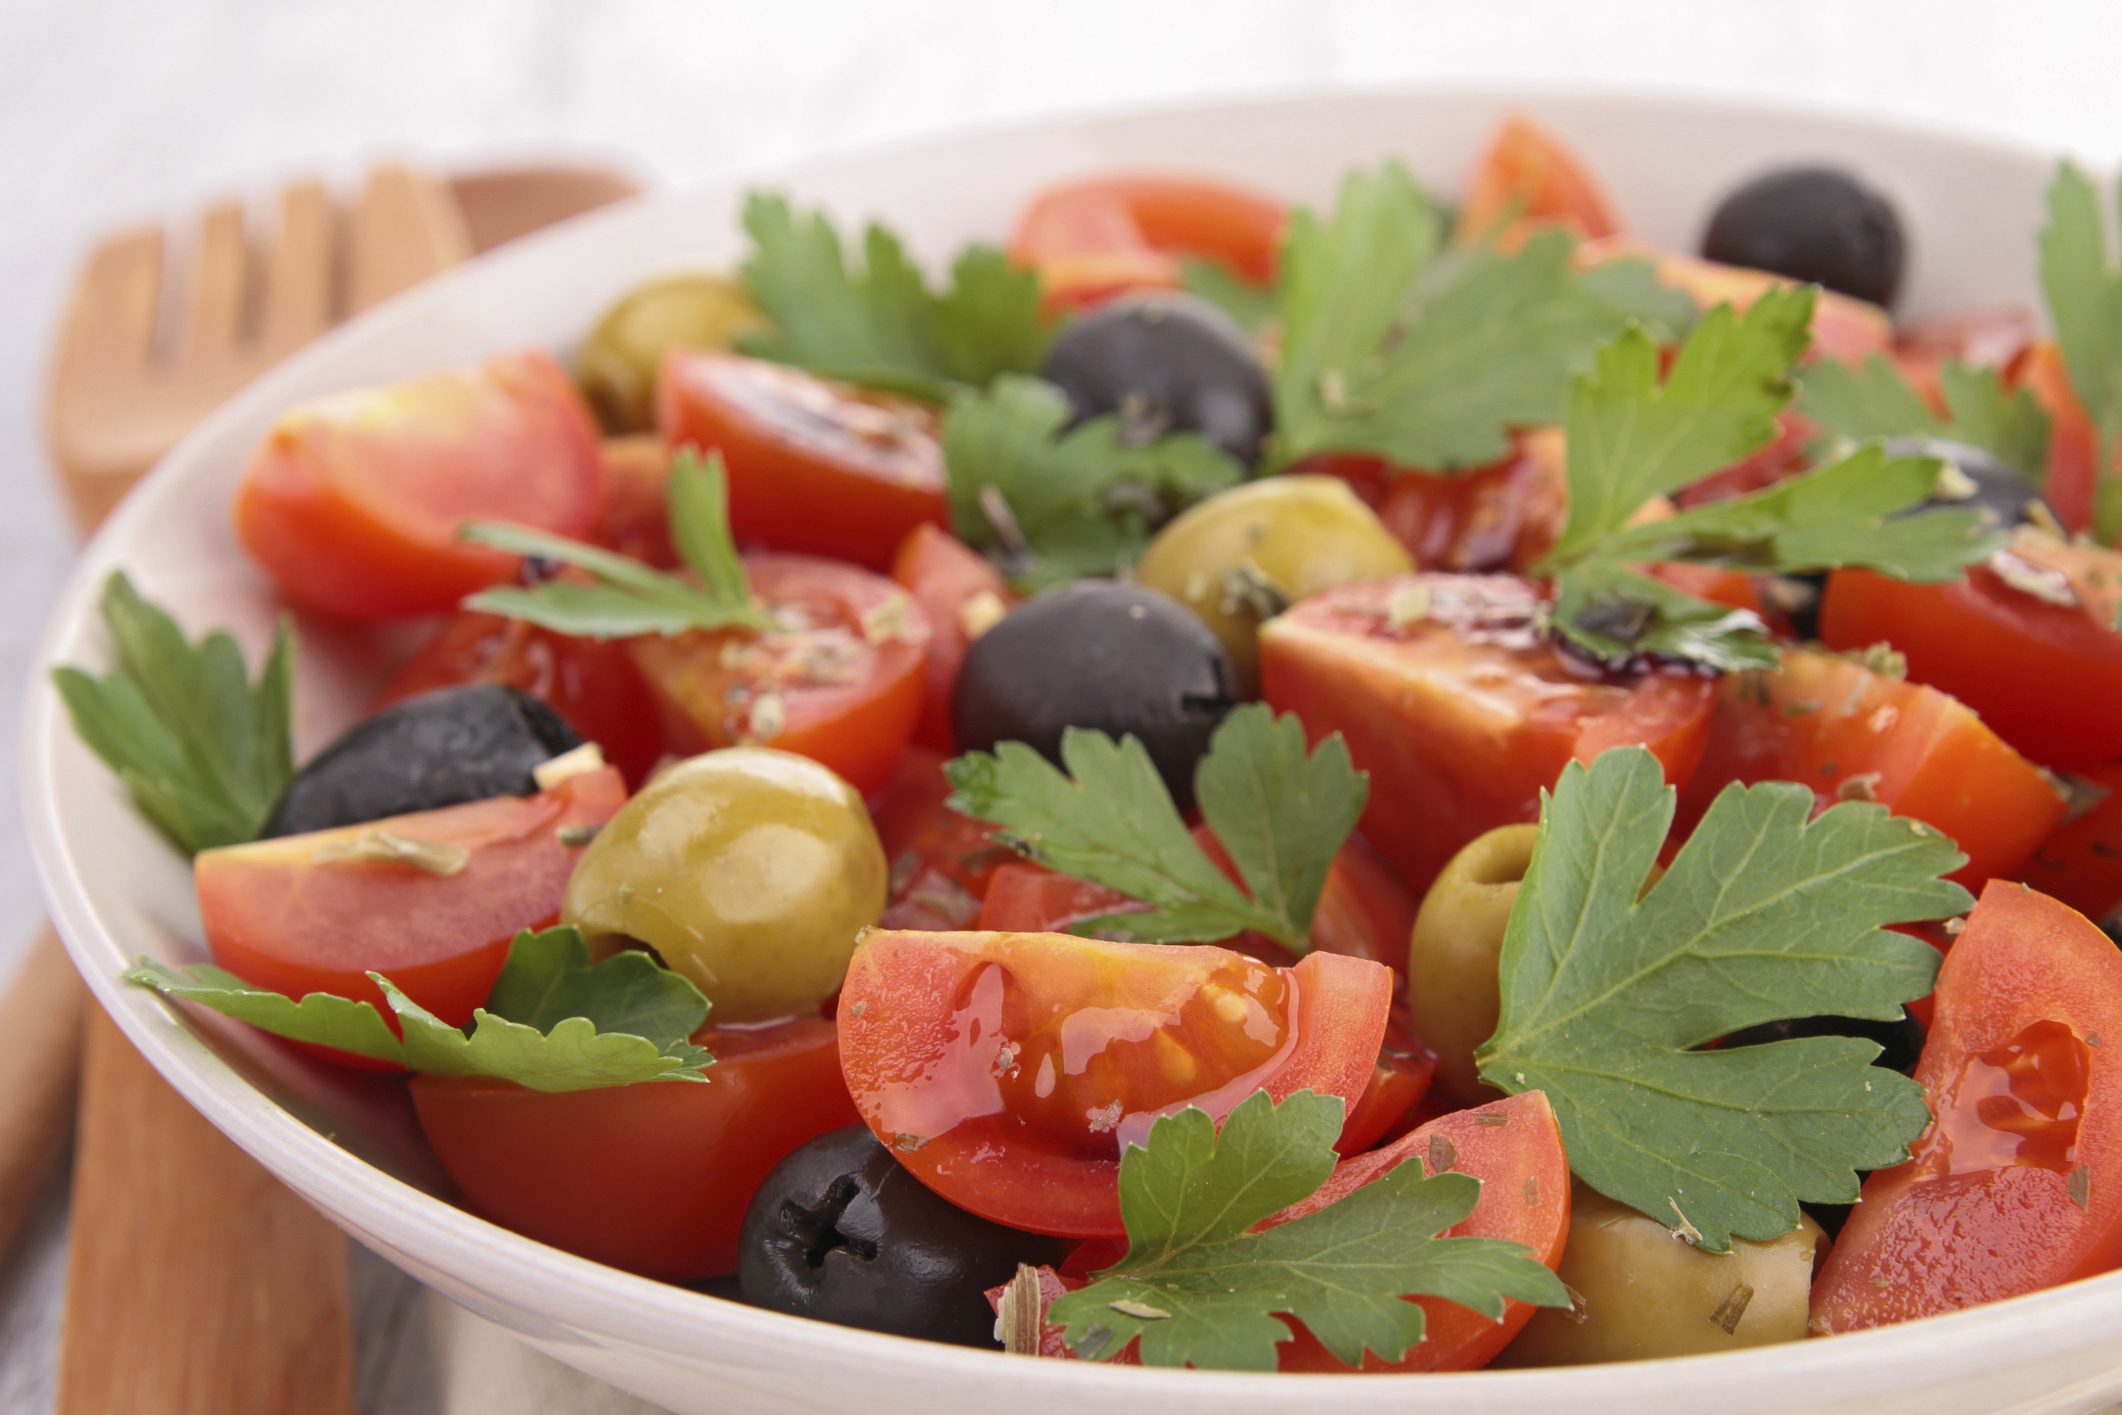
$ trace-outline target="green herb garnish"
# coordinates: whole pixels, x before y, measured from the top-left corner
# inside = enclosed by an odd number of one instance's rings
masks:
[[[821,211],[799,216],[779,195],[754,192],[747,199],[742,221],[755,246],[739,270],[746,289],[776,329],[739,339],[744,351],[829,377],[942,402],[956,389],[983,386],[1001,372],[1033,372],[1041,366],[1052,330],[1040,307],[1041,293],[1037,272],[1014,265],[1000,249],[975,244],[956,259],[949,289],[934,294],[896,236],[876,223],[866,228],[861,269],[850,270],[838,232]]]
[[[1219,1130],[1206,1112],[1191,1108],[1156,1120],[1145,1147],[1129,1147],[1121,1159],[1118,1191],[1130,1246],[1125,1257],[1084,1288],[1056,1300],[1048,1314],[1085,1359],[1111,1359],[1137,1339],[1143,1364],[1264,1371],[1276,1369],[1276,1344],[1292,1334],[1281,1313],[1299,1320],[1340,1360],[1359,1366],[1366,1350],[1397,1361],[1424,1336],[1425,1313],[1406,1296],[1439,1296],[1500,1321],[1506,1297],[1540,1305],[1569,1306],[1567,1289],[1522,1245],[1502,1240],[1438,1236],[1474,1211],[1482,1182],[1455,1172],[1424,1178],[1420,1161],[1409,1162],[1315,1213],[1254,1233],[1252,1226],[1313,1194],[1333,1172],[1344,1109],[1339,1098],[1298,1091],[1277,1106],[1261,1091],[1237,1105]]]
[[[2044,478],[2050,429],[2049,417],[2027,389],[2007,390],[1997,370],[1947,362],[1938,377],[1949,415],[1941,419],[1887,358],[1874,353],[1860,369],[1835,360],[1822,360],[1799,372],[1798,412],[1837,438],[1852,442],[1905,437],[1929,437],[1953,440],[1988,452],[2039,485]]]
[[[1398,465],[1445,471],[1483,465],[1507,454],[1509,429],[1559,422],[1567,400],[1571,375],[1588,364],[1595,350],[1634,320],[1676,336],[1693,322],[1693,306],[1684,294],[1661,286],[1643,262],[1614,261],[1580,273],[1570,264],[1575,240],[1559,229],[1537,232],[1511,253],[1489,244],[1445,251],[1442,214],[1401,166],[1390,161],[1374,172],[1350,172],[1333,213],[1323,219],[1303,208],[1293,212],[1281,259],[1282,356],[1275,380],[1276,462],[1283,466],[1324,451],[1370,452]]]
[[[1219,261],[1188,256],[1180,261],[1180,279],[1185,291],[1216,306],[1248,335],[1256,335],[1276,319],[1280,303],[1280,291],[1276,285],[1255,284]]]
[[[184,854],[255,840],[294,772],[290,734],[293,628],[284,617],[254,686],[249,680],[241,650],[227,632],[217,631],[192,644],[167,612],[141,598],[122,571],[105,581],[100,607],[116,663],[100,678],[70,666],[53,669],[53,682],[63,698],[77,735],[119,776],[142,814]]]
[[[2112,544],[2122,531],[2122,481],[2113,476],[2118,440],[2122,440],[2122,271],[2111,258],[2108,235],[2093,182],[2068,161],[2060,163],[2047,194],[2048,222],[2039,235],[2039,271],[2049,313],[2073,388],[2096,430],[2097,489],[2093,535],[2103,544]]]
[[[625,951],[593,966],[576,928],[519,932],[485,1007],[476,1011],[469,1034],[440,1021],[376,972],[368,975],[380,987],[404,1034],[401,1041],[372,1003],[316,992],[296,1001],[276,992],[255,989],[218,967],[197,964],[180,972],[145,957],[124,975],[127,980],[202,1005],[285,1038],[344,1051],[428,1074],[481,1076],[513,1081],[537,1091],[562,1092],[656,1080],[701,1081],[712,1056],[687,1040],[707,1018],[708,1002],[688,980],[655,964],[644,952]]]
[[[1072,411],[1060,389],[1035,378],[1005,374],[984,392],[961,394],[946,416],[941,435],[955,530],[970,546],[998,553],[1019,585],[1028,588],[1124,569],[1141,555],[1153,526],[1173,511],[1244,480],[1244,468],[1213,444],[1193,433],[1168,433],[1141,444],[1130,441],[1118,415],[1099,416],[1064,432]]]
[[[606,639],[651,634],[669,636],[703,628],[773,628],[773,619],[752,600],[728,524],[726,476],[719,451],[703,459],[687,447],[674,457],[668,488],[669,520],[673,545],[700,580],[699,586],[615,552],[524,527],[494,522],[472,522],[460,529],[460,538],[513,553],[559,562],[588,572],[595,584],[551,580],[529,587],[494,587],[465,599],[464,608],[527,621],[563,635]]]
[[[1063,734],[1065,774],[1023,743],[1001,742],[993,755],[971,752],[946,764],[954,809],[1002,827],[996,838],[1049,868],[1114,889],[1154,906],[1152,910],[1086,920],[1075,931],[1121,930],[1141,942],[1217,941],[1253,929],[1300,953],[1309,952],[1308,931],[1332,860],[1360,817],[1368,792],[1367,776],[1354,770],[1338,733],[1307,754],[1302,726],[1294,714],[1278,718],[1264,704],[1237,708],[1220,724],[1196,770],[1196,793],[1203,817],[1238,869],[1245,888],[1231,882],[1193,839],[1141,741],[1077,728]]]
[[[1817,1037],[1723,1050],[1698,1049],[1747,1026],[1820,1013],[1886,1020],[1931,989],[1940,958],[1928,944],[1882,926],[1948,917],[1971,908],[1972,896],[1943,876],[1967,860],[1945,837],[1870,803],[1838,804],[1812,819],[1812,790],[1784,781],[1724,789],[1657,885],[1642,893],[1672,823],[1675,796],[1653,755],[1640,748],[1618,748],[1566,769],[1542,809],[1537,842],[1502,944],[1500,1024],[1476,1053],[1483,1079],[1511,1093],[1542,1089],[1555,1109],[1574,1173],[1599,1191],[1661,1221],[1708,1251],[1727,1251],[1732,1235],[1767,1241],[1799,1223],[1798,1201],[1853,1202],[1860,1171],[1897,1164],[1930,1121],[1920,1084],[1870,1065],[1880,1047],[1857,1037]]]

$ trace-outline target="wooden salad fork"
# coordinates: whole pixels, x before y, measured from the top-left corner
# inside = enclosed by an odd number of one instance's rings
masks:
[[[47,926],[0,1004],[15,1043],[0,1061],[0,1256],[58,1156],[79,1075],[73,1203],[57,1409],[62,1414],[216,1415],[353,1409],[353,1356],[345,1237],[195,1113],[93,1005]],[[96,526],[144,471],[206,414],[251,379],[334,324],[483,249],[638,190],[627,178],[593,167],[541,167],[488,171],[445,183],[406,166],[375,168],[352,206],[341,212],[320,183],[298,183],[283,191],[272,236],[256,254],[239,204],[207,212],[191,252],[191,277],[181,328],[162,338],[164,235],[159,229],[126,233],[100,246],[82,274],[59,340],[47,401],[47,434],[73,516],[84,533]]]

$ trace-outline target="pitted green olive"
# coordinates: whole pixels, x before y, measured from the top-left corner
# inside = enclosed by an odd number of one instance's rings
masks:
[[[632,288],[604,313],[585,340],[576,357],[577,380],[609,433],[642,431],[655,426],[654,398],[656,379],[664,354],[671,348],[728,348],[739,333],[762,324],[763,318],[741,285],[728,278],[704,274],[681,274],[654,279]]]
[[[1201,616],[1224,643],[1245,686],[1250,687],[1257,675],[1257,633],[1260,622],[1291,602],[1349,582],[1405,572],[1413,568],[1409,554],[1343,480],[1330,476],[1284,475],[1262,479],[1216,495],[1174,518],[1152,541],[1135,571],[1136,580],[1181,601]]]
[[[1537,825],[1521,824],[1492,829],[1466,846],[1448,863],[1423,899],[1412,932],[1408,971],[1410,1004],[1417,1031],[1438,1055],[1434,1084],[1454,1102],[1470,1106],[1497,1098],[1497,1092],[1479,1081],[1473,1051],[1495,1031],[1500,1011],[1498,965],[1504,933],[1537,836]]]
[[[804,757],[765,748],[731,748],[680,761],[655,777],[602,828],[578,861],[563,904],[562,922],[577,925],[599,955],[642,943],[706,993],[717,1024],[767,1020],[810,1011],[840,985],[859,930],[876,922],[886,900],[888,865],[861,797],[832,771]]]
[[[1730,1254],[1707,1253],[1674,1234],[1666,1225],[1577,1183],[1573,1184],[1570,1232],[1558,1274],[1578,1298],[1575,1309],[1542,1309],[1497,1360],[1495,1366],[1545,1366],[1670,1357],[1738,1349],[1800,1339],[1807,1335],[1808,1303],[1816,1256],[1828,1240],[1809,1216],[1793,1232],[1763,1243],[1734,1238]]]

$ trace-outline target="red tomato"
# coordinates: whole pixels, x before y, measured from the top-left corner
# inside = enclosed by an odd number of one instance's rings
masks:
[[[1546,427],[1517,433],[1513,454],[1489,466],[1449,474],[1393,466],[1369,454],[1329,453],[1307,459],[1292,471],[1335,475],[1348,482],[1408,551],[1418,570],[1476,572],[1525,569],[1539,560],[1557,541],[1566,516],[1566,487],[1561,430]]]
[[[1922,821],[1952,838],[1970,859],[1953,877],[1974,888],[2016,870],[2062,818],[2067,804],[2043,773],[2004,743],[1967,706],[1932,688],[1884,676],[1848,659],[1813,650],[1786,649],[1779,670],[1726,675],[1720,682],[1717,708],[1700,766],[1681,798],[1675,830],[1688,833],[1727,783],[1791,780],[1810,786],[1822,811],[1839,800],[1875,800],[1898,815]]]
[[[2093,522],[2098,479],[2098,436],[2090,417],[2076,393],[2058,344],[2046,339],[2033,342],[2014,360],[2007,374],[2011,384],[2029,390],[2051,419],[2048,463],[2042,492],[2065,529],[2074,534],[2090,530]]]
[[[518,558],[458,540],[459,527],[473,520],[504,520],[578,539],[593,529],[604,495],[594,422],[566,373],[549,354],[534,350],[493,359],[483,366],[302,404],[282,415],[246,469],[233,506],[237,536],[290,600],[321,613],[358,620],[446,611],[472,592],[515,576]]]
[[[2122,1265],[2122,1047],[2122,955],[2100,930],[2061,904],[2016,883],[1990,883],[1943,963],[1937,984],[1935,1017],[1916,1071],[1935,1119],[1904,1165],[1874,1173],[1815,1281],[1812,1305],[1814,1331],[1839,1332],[1886,1324],[2025,1294]]]
[[[1508,248],[1521,242],[1529,227],[1560,223],[1582,240],[1613,236],[1620,230],[1609,203],[1579,159],[1551,133],[1522,115],[1512,114],[1504,120],[1479,163],[1458,217],[1457,239],[1476,239],[1494,231]]]
[[[890,866],[890,893],[879,925],[891,929],[953,930],[976,926],[993,874],[1018,858],[1010,849],[987,838],[994,827],[953,810],[945,804],[952,790],[941,769],[945,758],[928,748],[917,746],[908,748],[887,782],[867,803]]]
[[[2122,908],[2122,761],[2080,770],[2084,786],[2109,793],[2064,822],[2040,845],[2019,872],[2018,878],[2092,919],[2104,920]]]
[[[1971,311],[1902,328],[1897,333],[1892,357],[1905,378],[1941,413],[1946,410],[1938,376],[1941,368],[1949,360],[1975,367],[2007,367],[2038,338],[2038,329],[2030,312],[2019,306]]]
[[[1009,246],[1013,260],[1038,269],[1049,308],[1082,308],[1131,289],[1180,287],[1180,257],[1191,255],[1215,260],[1246,280],[1263,285],[1273,282],[1287,210],[1279,201],[1219,182],[1175,177],[1109,176],[1047,189],[1021,215]]]
[[[1156,1117],[1193,1105],[1220,1119],[1256,1089],[1280,1098],[1302,1088],[1355,1101],[1371,1079],[1390,999],[1391,973],[1375,964],[1316,952],[1288,970],[1214,947],[1111,943],[1052,934],[872,932],[853,957],[837,1011],[844,1073],[865,1122],[926,1185],[961,1207],[1010,1226],[1069,1237],[1123,1236],[1116,1183],[1121,1146],[1142,1140]]]
[[[376,710],[418,693],[469,683],[498,682],[515,687],[547,701],[584,739],[596,742],[632,785],[639,786],[665,752],[661,723],[644,681],[622,643],[562,635],[499,616],[461,610],[444,619],[433,636],[389,682],[372,705]]]
[[[600,451],[607,489],[605,509],[591,537],[595,543],[663,570],[679,569],[682,563],[670,539],[668,500],[671,454],[660,438],[650,433],[605,440]]]
[[[450,1025],[464,1025],[485,1001],[517,931],[553,925],[580,847],[560,840],[566,828],[601,825],[623,805],[627,793],[617,771],[608,768],[571,777],[553,789],[528,797],[506,796],[336,829],[205,851],[195,858],[195,883],[206,939],[217,963],[252,985],[298,998],[315,990],[371,1001],[390,1016],[381,993],[365,973],[380,972],[416,1002]],[[411,839],[461,846],[471,853],[455,874],[434,875],[408,865],[313,859],[319,849],[378,829]]]
[[[735,630],[698,631],[671,638],[649,635],[624,641],[662,716],[664,740],[679,756],[739,744],[768,745],[819,760],[863,792],[876,789],[889,777],[911,734],[922,703],[922,673],[930,632],[927,618],[908,595],[890,582],[849,565],[802,556],[759,554],[744,557],[754,595],[784,627],[763,633]]]
[[[891,567],[891,578],[907,590],[926,613],[932,630],[924,675],[926,694],[916,740],[947,755],[956,753],[951,714],[957,676],[970,643],[1019,602],[992,565],[941,527],[925,523],[914,528],[899,547]]]
[[[1345,736],[1355,764],[1372,774],[1363,830],[1416,891],[1424,890],[1455,852],[1489,828],[1537,819],[1539,795],[1571,760],[1588,760],[1611,746],[1642,743],[1661,759],[1669,781],[1685,783],[1701,754],[1716,690],[1708,678],[1661,672],[1615,675],[1560,652],[1537,629],[1541,598],[1529,582],[1502,576],[1407,575],[1347,586],[1313,597],[1265,624],[1261,634],[1262,691],[1278,712],[1296,711],[1314,742],[1337,730]],[[1423,616],[1396,622],[1394,608],[1411,596],[1422,602]]]
[[[1087,919],[1113,913],[1139,911],[1148,907],[1116,890],[1069,876],[1027,861],[1013,860],[992,870],[976,927],[987,932],[1026,933],[1062,932]]]
[[[1772,441],[1735,463],[1704,478],[1675,493],[1673,500],[1677,508],[1684,509],[1711,502],[1750,494],[1786,479],[1807,468],[1807,446],[1815,434],[1814,427],[1787,409],[1776,416],[1778,432]]]
[[[1389,1026],[1387,1041],[1373,1070],[1372,1080],[1361,1097],[1350,1107],[1335,1149],[1344,1156],[1362,1154],[1410,1122],[1411,1114],[1426,1096],[1435,1073],[1436,1059],[1431,1053],[1395,1047]]]
[[[1861,570],[1836,571],[1829,580],[1820,611],[1820,637],[1832,648],[1851,649],[1885,641],[1907,656],[1910,677],[1956,696],[2017,750],[2045,765],[2072,770],[2093,767],[2122,756],[2122,714],[2113,709],[2122,698],[2122,636],[2110,629],[2122,591],[2122,553],[2022,532],[2005,553],[2017,562],[2012,573],[2050,582],[2070,604],[2050,603],[2008,583],[1989,565],[1972,567],[1962,582],[1916,585]]]
[[[655,1082],[550,1094],[487,1078],[415,1076],[410,1088],[423,1130],[448,1173],[479,1213],[519,1233],[581,1256],[655,1278],[684,1281],[734,1272],[742,1217],[757,1187],[780,1159],[818,1135],[859,1121],[840,1075],[835,1025],[821,1017],[804,1017],[755,1028],[705,1029],[694,1039],[717,1056],[703,1083]]]
[[[818,378],[799,369],[718,351],[672,349],[663,365],[658,394],[658,428],[669,446],[720,450],[727,468],[729,517],[734,535],[741,544],[834,557],[883,572],[906,534],[918,523],[950,524],[935,412],[924,404]]]

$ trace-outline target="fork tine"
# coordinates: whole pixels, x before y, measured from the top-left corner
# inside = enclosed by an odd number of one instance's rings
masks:
[[[226,361],[232,357],[242,337],[250,260],[243,207],[233,201],[212,207],[202,219],[194,261],[188,317],[176,355],[179,362],[201,363]]]
[[[159,229],[149,228],[115,237],[97,248],[76,283],[54,370],[52,389],[54,403],[63,409],[70,394],[136,379],[153,356],[161,283],[164,236]]]
[[[328,329],[331,323],[334,275],[333,258],[334,212],[323,185],[309,181],[290,186],[284,194],[277,233],[267,254],[262,316],[259,322],[261,351],[265,360],[273,363]]]
[[[347,293],[348,313],[357,313],[467,258],[473,253],[463,220],[444,184],[404,166],[383,166],[374,170],[353,212],[350,224]]]

